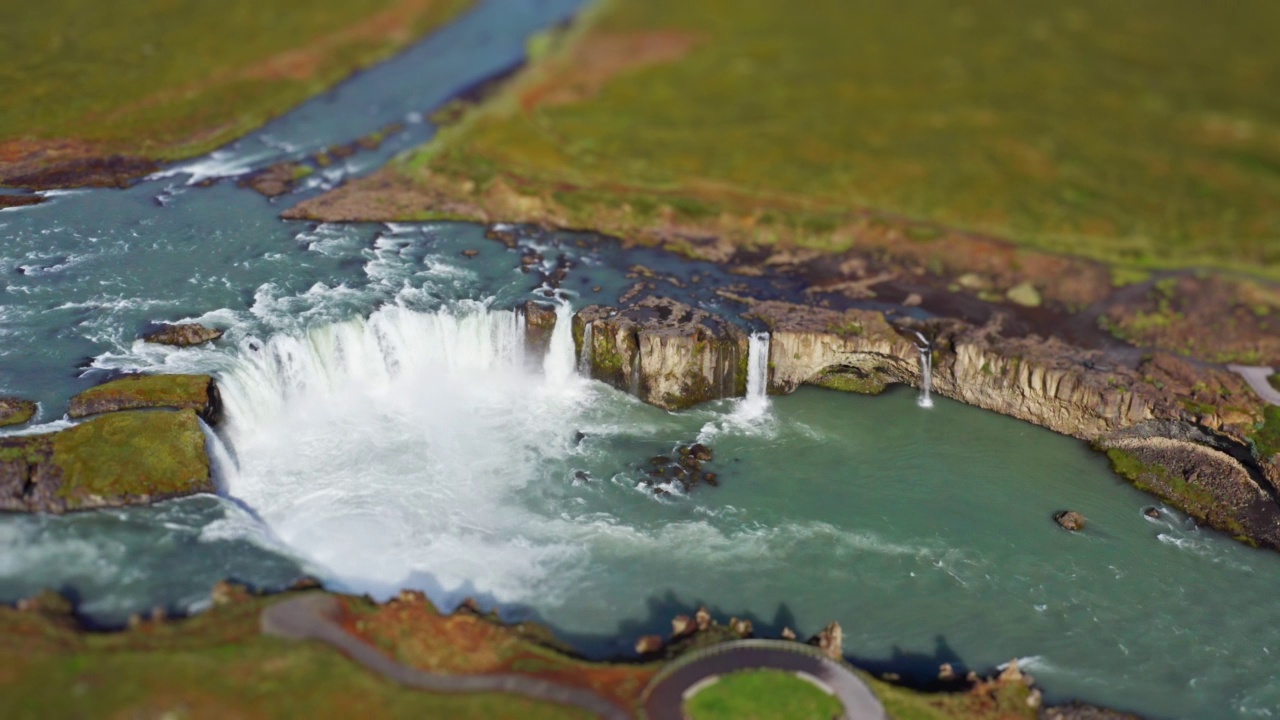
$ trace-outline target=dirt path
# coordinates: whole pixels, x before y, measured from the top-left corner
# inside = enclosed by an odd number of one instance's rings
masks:
[[[744,640],[722,644],[679,658],[658,675],[646,690],[642,699],[642,706],[646,716],[652,720],[682,717],[682,706],[687,694],[708,679],[737,670],[768,669],[804,673],[816,680],[844,705],[844,720],[888,720],[881,703],[864,682],[843,665],[830,659],[814,648],[794,642],[769,640]]]
[[[1232,371],[1242,376],[1259,397],[1273,405],[1280,405],[1280,392],[1270,385],[1268,378],[1274,371],[1271,367],[1233,365],[1226,366]]]

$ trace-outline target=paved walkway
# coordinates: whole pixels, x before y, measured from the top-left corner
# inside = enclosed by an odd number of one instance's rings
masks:
[[[261,615],[261,626],[264,633],[292,639],[316,639],[330,644],[366,668],[407,686],[440,693],[497,692],[516,694],[528,698],[578,707],[607,720],[629,720],[631,713],[607,699],[591,691],[524,675],[444,675],[431,673],[396,662],[374,647],[345,631],[336,620],[341,612],[337,599],[327,595],[309,594],[269,606]]]
[[[1272,367],[1245,366],[1230,364],[1228,369],[1242,376],[1254,391],[1265,401],[1274,405],[1280,405],[1280,392],[1270,385],[1268,378],[1273,372]]]
[[[883,706],[866,684],[844,665],[830,659],[815,648],[791,641],[761,640],[744,640],[720,644],[681,657],[664,668],[645,691],[642,701],[643,712],[651,720],[665,720],[683,717],[682,708],[684,699],[700,686],[706,686],[709,679],[737,670],[764,669],[780,670],[807,674],[840,700],[844,707],[844,720],[888,720]]]

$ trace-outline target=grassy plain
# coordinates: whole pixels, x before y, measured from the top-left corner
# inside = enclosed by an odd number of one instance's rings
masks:
[[[983,0],[959,6],[940,0],[909,3],[823,1],[797,6],[778,0],[604,0],[567,47],[552,51],[517,87],[402,163],[400,173],[422,180],[430,173],[457,181],[478,197],[498,182],[551,207],[567,224],[627,234],[666,219],[710,221],[732,217],[750,225],[755,242],[789,242],[842,251],[852,240],[835,230],[862,209],[1001,236],[1036,248],[1081,255],[1136,269],[1210,264],[1280,278],[1280,95],[1266,90],[1280,85],[1280,49],[1270,29],[1280,25],[1280,5],[1264,0],[1242,0],[1226,6],[1183,0],[1083,1],[1066,5]]]
[[[771,670],[736,671],[724,676],[713,685],[700,691],[685,702],[684,713],[692,720],[812,720],[838,717],[842,709],[840,701],[789,673]]]
[[[19,160],[32,151],[67,143],[80,154],[120,153],[158,159],[170,159],[202,153],[246,132],[340,80],[354,70],[375,63],[456,15],[471,0],[327,0],[302,4],[275,0],[132,0],[127,3],[106,3],[93,0],[65,0],[54,3],[13,2],[0,7],[0,85],[6,89],[0,108],[0,163]]]

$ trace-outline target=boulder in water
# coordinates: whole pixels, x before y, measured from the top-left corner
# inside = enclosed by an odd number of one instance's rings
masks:
[[[635,649],[638,654],[647,655],[659,652],[664,646],[664,641],[662,637],[658,635],[646,635],[639,638],[636,642]]]
[[[0,397],[0,427],[22,424],[28,422],[35,414],[38,408],[36,403],[16,397]]]
[[[1161,516],[1160,510],[1153,506],[1149,506],[1143,510],[1143,514],[1147,517],[1153,519],[1159,519]]]
[[[1082,530],[1085,527],[1086,521],[1083,515],[1075,511],[1062,510],[1054,514],[1053,519],[1058,525],[1067,530],[1074,532]]]
[[[167,324],[160,329],[143,335],[142,339],[147,342],[182,347],[198,345],[218,339],[224,334],[223,330],[209,327],[195,323]]]

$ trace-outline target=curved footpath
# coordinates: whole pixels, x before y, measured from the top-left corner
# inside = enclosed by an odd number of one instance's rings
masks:
[[[1228,366],[1228,369],[1240,375],[1261,398],[1272,405],[1280,405],[1280,393],[1270,383],[1268,379],[1273,373],[1272,367],[1250,366],[1244,366],[1232,364]]]
[[[592,691],[523,675],[444,675],[427,672],[395,661],[371,645],[347,632],[337,620],[342,611],[336,598],[327,595],[311,594],[280,602],[262,611],[261,628],[265,634],[296,640],[312,639],[326,642],[366,668],[396,682],[428,691],[445,693],[500,692],[582,708],[606,720],[628,720],[632,713]],[[844,704],[844,720],[888,720],[880,701],[854,672],[812,647],[791,641],[743,640],[718,645],[685,655],[669,664],[647,687],[642,697],[642,715],[653,720],[682,717],[685,697],[721,675],[739,670],[768,669],[801,673]]]
[[[645,716],[653,720],[683,717],[682,706],[687,696],[705,686],[706,680],[738,670],[768,669],[802,673],[815,680],[844,705],[844,720],[888,720],[883,706],[866,684],[845,666],[831,659],[815,648],[792,641],[770,640],[743,640],[720,644],[681,657],[670,664],[652,681],[642,697],[642,706]]]
[[[492,692],[512,693],[528,698],[578,707],[607,720],[629,720],[631,713],[594,692],[523,675],[444,675],[431,673],[396,662],[374,647],[345,631],[336,620],[341,611],[337,599],[326,595],[312,594],[277,603],[262,612],[261,629],[266,634],[292,639],[314,639],[330,644],[366,668],[401,684],[433,692],[448,693]]]

